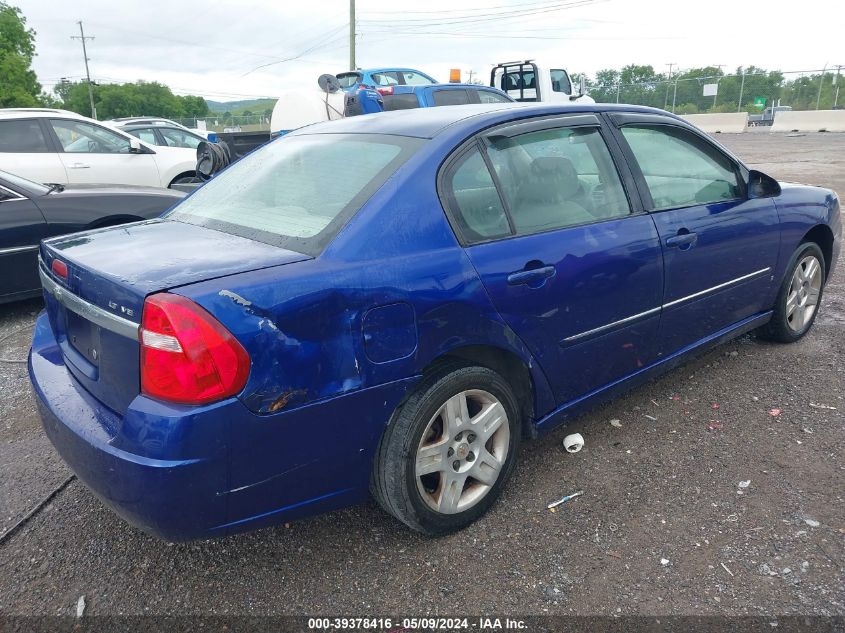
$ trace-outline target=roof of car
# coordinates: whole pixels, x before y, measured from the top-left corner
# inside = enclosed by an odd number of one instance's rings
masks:
[[[289,135],[328,133],[360,133],[387,134],[423,138],[433,138],[446,129],[479,128],[517,118],[580,112],[637,112],[655,114],[668,114],[661,110],[642,106],[609,104],[589,104],[581,103],[559,104],[495,103],[491,104],[475,104],[401,110],[357,116],[307,126],[295,131]]]
[[[413,92],[430,89],[440,90],[445,89],[469,89],[495,92],[501,94],[505,94],[504,92],[496,88],[480,84],[455,83],[451,82],[447,83],[421,84],[407,85],[409,84],[392,86],[395,91],[399,91],[404,93]]]
[[[45,117],[58,114],[66,117],[87,119],[87,117],[71,111],[55,108],[36,108],[6,108],[0,109],[0,118],[5,118],[9,119],[18,118],[32,118]]]

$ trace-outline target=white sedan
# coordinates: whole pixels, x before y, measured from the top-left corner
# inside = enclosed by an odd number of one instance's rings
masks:
[[[28,109],[0,109],[0,169],[40,182],[63,184],[116,184],[167,187],[177,182],[189,180],[195,176],[196,158],[195,149],[153,146],[130,135],[75,113],[58,109],[32,108]]]

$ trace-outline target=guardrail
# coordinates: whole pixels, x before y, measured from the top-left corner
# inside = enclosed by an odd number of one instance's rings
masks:
[[[746,113],[710,113],[708,114],[698,114],[682,115],[682,118],[707,133],[741,133],[745,132],[748,126],[748,121],[749,115]]]
[[[771,131],[776,132],[845,132],[845,110],[816,110],[814,111],[784,111],[776,113]]]

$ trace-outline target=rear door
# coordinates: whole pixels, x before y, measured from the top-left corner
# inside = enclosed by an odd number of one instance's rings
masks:
[[[642,211],[639,201],[625,193],[634,187],[629,174],[613,157],[599,118],[589,113],[515,124],[495,129],[468,146],[447,164],[440,187],[452,222],[500,315],[531,350],[549,379],[559,404],[567,403],[639,369],[654,359],[663,285],[661,248],[653,221]]]
[[[65,184],[68,182],[66,172],[51,138],[38,118],[22,119],[0,120],[0,169],[10,172],[37,182]]]
[[[83,121],[68,119],[49,119],[49,125],[62,151],[59,155],[66,170],[69,184],[123,184],[147,186],[162,186],[157,166],[152,153],[131,153],[129,139],[109,129]]]
[[[668,117],[654,115],[616,114],[611,117],[618,125],[620,140],[641,190],[647,209],[651,212],[661,238],[665,264],[665,283],[661,329],[661,354],[669,354],[772,307],[764,303],[770,294],[779,251],[780,229],[777,211],[771,199],[751,199],[747,196],[743,167],[704,135]]]

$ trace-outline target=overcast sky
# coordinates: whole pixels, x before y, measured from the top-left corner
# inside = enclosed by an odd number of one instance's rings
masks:
[[[845,3],[840,0],[772,0],[757,3],[729,0],[435,0],[416,1],[357,0],[358,67],[398,65],[418,68],[445,82],[452,66],[488,77],[492,63],[534,57],[575,72],[646,63],[665,73],[670,62],[682,68],[725,64],[725,71],[751,64],[784,71],[817,69],[845,62],[841,38],[845,24]],[[81,79],[85,72],[80,42],[69,37],[78,34],[77,20],[83,20],[88,42],[92,79],[106,82],[145,80],[166,83],[178,94],[197,94],[219,101],[274,95],[301,82],[314,82],[320,73],[348,70],[348,0],[142,0],[77,0],[73,3],[38,0],[6,0],[20,7],[30,26],[37,31],[35,69],[42,84],[49,90],[61,78]]]

